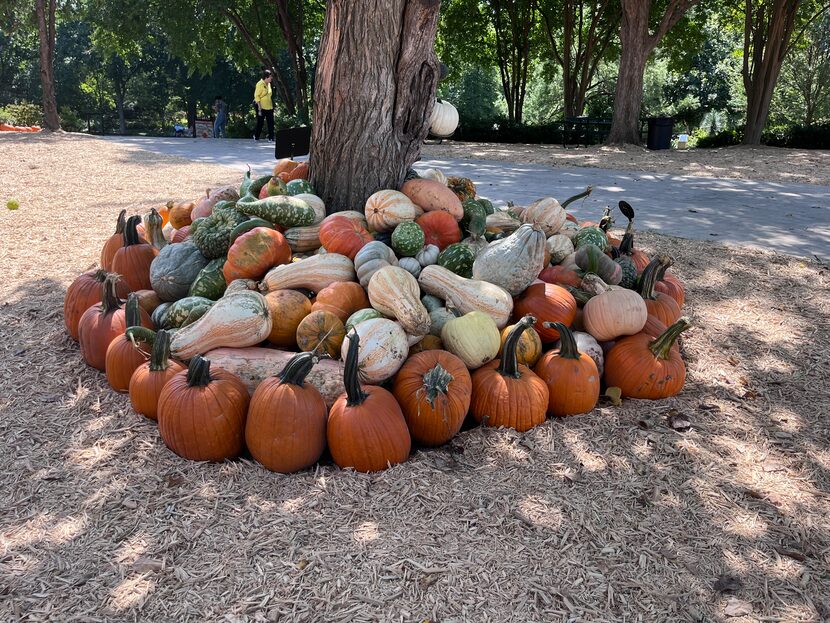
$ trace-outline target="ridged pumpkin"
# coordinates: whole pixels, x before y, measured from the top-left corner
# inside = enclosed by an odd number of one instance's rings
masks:
[[[170,379],[185,368],[179,363],[170,359],[170,336],[167,331],[161,330],[156,333],[149,362],[141,364],[132,374],[129,384],[129,394],[132,407],[135,412],[153,420],[157,420],[157,411],[159,397],[163,388]]]
[[[524,223],[528,224],[537,225],[544,233],[546,237],[550,237],[558,233],[566,219],[566,214],[564,209],[555,198],[546,197],[537,200],[530,204],[522,213],[521,218]]]
[[[223,272],[227,284],[236,279],[248,279],[259,280],[272,268],[276,266],[289,263],[291,259],[291,250],[285,237],[279,232],[273,229],[265,227],[257,227],[238,237],[229,248],[226,260],[223,267]]]
[[[118,392],[124,393],[128,392],[130,380],[134,371],[146,361],[150,351],[151,343],[141,337],[153,337],[152,331],[130,333],[130,328],[137,328],[142,326],[140,312],[144,311],[139,306],[138,299],[133,292],[128,297],[124,310],[127,329],[123,335],[115,337],[107,348],[105,356],[105,370],[107,379],[111,388]]]
[[[678,348],[672,348],[679,334],[691,326],[687,318],[683,317],[670,326],[665,332],[655,339],[642,332],[622,339],[616,342],[607,355],[605,361],[605,377],[606,385],[619,387],[624,397],[651,399],[659,399],[673,396],[681,391],[685,382],[686,368]]]
[[[323,310],[335,314],[344,324],[351,315],[357,311],[371,306],[366,292],[360,284],[353,282],[339,282],[329,285],[317,294],[311,311]]]
[[[555,330],[561,335],[560,347],[545,354],[533,370],[546,383],[549,393],[548,414],[556,416],[567,416],[586,413],[594,408],[598,400],[600,388],[600,377],[595,361],[587,354],[579,351],[573,334],[569,328],[560,323],[553,323]]]
[[[174,453],[186,459],[198,461],[221,461],[237,457],[243,451],[246,414],[249,402],[249,394],[243,382],[236,376],[220,368],[211,369],[209,361],[197,355],[191,360],[188,370],[177,374],[165,384],[158,401],[158,419],[159,431],[163,441]]]
[[[100,259],[100,265],[104,271],[111,271],[112,261],[115,254],[123,245],[123,234],[126,221],[126,210],[122,209],[117,218],[115,231],[106,241],[102,249]]]
[[[341,254],[353,260],[358,251],[365,245],[374,240],[371,234],[359,223],[347,217],[335,214],[329,217],[322,222],[319,235],[321,243],[327,252]]]
[[[329,449],[335,464],[342,468],[351,468],[363,472],[381,471],[389,466],[406,461],[411,447],[411,438],[401,409],[393,394],[382,388],[375,386],[360,387],[358,367],[358,356],[361,338],[354,329],[348,339],[349,348],[345,358],[344,382],[347,393],[340,396],[330,410],[327,428],[327,437]]]
[[[381,241],[372,241],[365,245],[356,255],[354,259],[354,268],[361,286],[368,287],[369,282],[374,273],[386,266],[398,266],[398,261],[392,249]]]
[[[476,421],[488,427],[509,427],[523,432],[545,422],[549,397],[547,386],[533,371],[517,362],[516,347],[522,332],[535,323],[535,318],[528,315],[521,319],[513,329],[505,345],[502,359],[493,361],[472,373],[472,382],[470,412]]]
[[[102,285],[107,274],[104,270],[97,269],[88,271],[78,276],[67,289],[64,304],[64,321],[67,332],[73,340],[78,341],[78,325],[82,316],[89,308],[102,300]],[[129,292],[129,288],[125,282],[119,278],[116,283],[116,293],[119,298],[125,298]]]
[[[316,357],[310,353],[297,353],[277,376],[265,379],[258,385],[251,398],[245,428],[246,445],[255,459],[269,470],[281,473],[291,473],[307,468],[316,463],[325,449],[328,409],[319,391],[304,380],[316,361]]]
[[[424,246],[433,245],[442,250],[451,244],[460,242],[462,237],[462,233],[456,221],[452,216],[445,212],[439,211],[428,212],[417,218],[415,222],[420,226],[424,233],[425,239]]]
[[[395,377],[393,393],[400,406],[413,440],[422,445],[429,446],[442,445],[454,437],[461,428],[470,404],[471,379],[464,362],[451,353],[441,350],[426,350],[410,356]]]
[[[287,348],[296,348],[296,337],[297,329],[302,320],[312,312],[312,303],[304,294],[295,290],[279,290],[267,294],[265,298],[272,321],[272,327],[267,339],[274,345]]]
[[[318,353],[325,354],[334,359],[339,357],[345,334],[344,324],[336,315],[328,311],[313,311],[304,318],[297,327],[296,336],[296,342],[301,351],[309,352],[314,351]]]
[[[546,326],[544,322],[560,322],[570,327],[576,315],[577,305],[572,294],[562,287],[554,284],[538,283],[530,286],[515,301],[513,310],[514,318],[520,318],[529,314],[535,316],[543,323],[541,327],[537,325],[536,329],[544,344],[559,340],[559,333],[553,328]]]
[[[634,291],[621,288],[608,288],[597,276],[588,274],[584,279],[590,287],[591,282],[596,283],[601,290],[600,294],[594,296],[583,306],[583,323],[587,332],[600,342],[613,340],[621,336],[632,335],[641,331],[646,321],[648,314],[646,304],[640,295]]]
[[[134,216],[127,219],[123,236],[124,242],[122,247],[114,254],[112,262],[112,272],[121,275],[131,291],[146,289],[151,289],[150,272],[150,266],[158,253],[158,249],[140,240],[137,233],[136,228],[140,220],[140,216]]]
[[[380,232],[393,230],[397,225],[405,221],[413,221],[424,212],[417,206],[403,193],[393,190],[380,190],[371,195],[366,202],[364,211],[368,225],[372,230]]]
[[[529,327],[522,333],[516,348],[517,362],[532,369],[543,353],[543,348],[541,340],[537,331],[533,327]],[[509,325],[502,329],[500,334],[501,344],[498,355],[500,357],[502,356],[505,343],[515,325]]]
[[[199,274],[207,265],[209,261],[204,257],[196,246],[191,241],[169,245],[163,248],[153,260],[150,267],[150,281],[152,288],[159,296],[162,301],[175,301],[187,296],[191,286]]]

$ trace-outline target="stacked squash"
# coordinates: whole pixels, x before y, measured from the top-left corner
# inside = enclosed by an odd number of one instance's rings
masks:
[[[525,432],[548,418],[590,412],[597,403],[603,382],[627,397],[657,399],[680,392],[686,375],[676,337],[690,325],[680,314],[686,298],[682,284],[671,272],[671,257],[649,257],[634,247],[634,210],[624,201],[618,207],[629,223],[622,239],[610,237],[611,210],[597,222],[579,223],[565,208],[591,189],[561,203],[549,196],[526,206],[499,210],[478,195],[473,181],[431,170],[421,175],[411,170],[401,188],[381,190],[368,197],[364,209],[329,214],[307,181],[308,165],[283,159],[265,176],[246,174],[240,186],[209,190],[197,201],[160,205],[144,217],[119,214],[114,234],[103,245],[100,271],[82,274],[66,293],[65,312],[68,334],[79,341],[85,362],[105,372],[113,390],[128,393],[135,412],[157,421],[163,441],[176,453],[191,460],[223,460],[247,451],[267,469],[289,473],[314,465],[327,448],[337,465],[372,472],[407,460],[412,443],[436,447],[455,437],[467,418],[484,426],[506,426]]]

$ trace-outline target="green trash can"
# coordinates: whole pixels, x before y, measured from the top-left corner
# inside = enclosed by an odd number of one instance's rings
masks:
[[[671,146],[671,140],[673,132],[673,117],[653,117],[648,119],[647,147],[651,150],[669,149]]]

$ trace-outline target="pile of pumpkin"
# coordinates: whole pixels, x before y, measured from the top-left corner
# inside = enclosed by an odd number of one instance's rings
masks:
[[[41,127],[39,125],[25,126],[19,126],[11,124],[5,123],[0,123],[0,132],[21,132],[26,133],[37,132],[41,131]]]
[[[88,364],[104,372],[115,391],[128,392],[134,411],[158,422],[161,437],[171,450],[187,459],[216,461],[238,456],[245,448],[268,469],[289,473],[315,464],[327,447],[336,465],[372,472],[406,460],[413,440],[423,446],[440,446],[457,434],[468,414],[481,425],[527,430],[544,422],[547,415],[566,416],[589,412],[596,406],[603,381],[624,397],[656,399],[677,394],[685,382],[685,369],[676,338],[690,325],[681,315],[685,288],[670,271],[671,258],[659,255],[651,259],[634,246],[634,211],[625,201],[618,207],[629,223],[621,240],[610,235],[611,209],[596,223],[579,223],[565,208],[591,190],[562,202],[546,197],[526,206],[495,209],[467,178],[447,177],[436,169],[410,173],[399,190],[382,190],[369,197],[363,210],[330,214],[309,184],[307,164],[282,159],[271,174],[255,178],[248,172],[240,187],[215,188],[193,203],[167,203],[143,217],[121,215],[101,254],[101,268],[81,275],[68,289],[65,304],[66,326]]]

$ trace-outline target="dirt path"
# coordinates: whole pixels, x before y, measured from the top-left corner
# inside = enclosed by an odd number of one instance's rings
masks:
[[[126,396],[113,394],[102,375],[87,368],[63,328],[62,303],[66,285],[95,261],[121,207],[142,211],[167,199],[194,197],[203,187],[229,181],[227,168],[183,162],[86,139],[33,137],[0,140],[0,149],[15,156],[0,161],[0,193],[14,193],[22,207],[13,212],[0,205],[0,366],[0,621],[65,621],[456,621],[821,621],[830,618],[830,400],[826,346],[830,341],[830,267],[783,256],[652,235],[640,236],[640,245],[672,254],[687,285],[687,311],[694,323],[684,342],[688,368],[687,389],[674,400],[603,405],[587,416],[547,422],[526,435],[471,427],[445,448],[414,452],[409,462],[375,476],[343,472],[329,465],[288,477],[268,473],[249,460],[213,465],[184,462],[164,448],[154,424],[132,413]],[[692,424],[676,430],[681,415]]]

